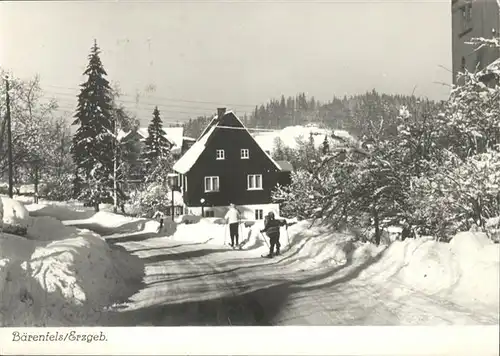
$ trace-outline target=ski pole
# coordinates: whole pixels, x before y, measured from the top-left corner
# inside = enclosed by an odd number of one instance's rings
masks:
[[[259,232],[262,237],[268,248],[270,248],[270,245],[269,244],[263,235],[262,232],[259,231]]]

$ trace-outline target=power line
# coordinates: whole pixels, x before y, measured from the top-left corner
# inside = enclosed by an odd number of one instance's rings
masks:
[[[176,117],[164,117],[162,116],[161,118],[163,122],[170,123],[182,123],[187,122],[188,118]],[[58,107],[57,111],[58,110],[59,110],[70,113],[72,118],[75,111],[76,110],[71,108],[65,107]],[[140,121],[144,121],[144,118],[140,119],[138,120]]]
[[[163,122],[166,122],[171,124],[182,123],[187,122],[187,120],[192,118],[177,117],[160,115]],[[68,112],[72,117],[76,110],[76,106],[72,107],[64,105],[58,105],[57,109],[55,110],[60,111]],[[139,117],[139,121],[144,121],[145,117],[143,116],[142,115],[140,119]],[[196,114],[200,116],[202,115],[200,114]],[[143,110],[147,110],[145,109],[140,109]]]
[[[138,106],[137,105],[136,109],[143,110],[150,110],[152,114],[152,112],[155,106],[162,110],[159,111],[163,112],[180,113],[184,114],[201,115],[207,115],[208,110],[203,112],[199,111],[190,111],[172,110],[168,110],[168,107],[168,106],[150,104],[152,105],[151,107],[145,106],[142,104]],[[74,103],[73,101],[67,98],[61,98],[55,101],[61,101],[66,103],[64,104]],[[76,106],[76,102],[73,110],[76,110],[77,104]],[[63,105],[59,105],[60,108]],[[131,106],[129,109],[133,109]],[[123,104],[124,103],[118,102],[119,103]],[[163,108],[167,108],[167,109],[161,109]]]
[[[154,107],[159,107],[160,111],[164,113],[185,114],[196,116],[209,116],[214,114],[211,107],[211,109],[198,107],[193,107],[197,111],[168,110],[171,106],[184,108],[188,109],[192,107],[186,106],[176,105],[163,104],[145,103],[138,103],[121,99],[117,99],[116,102],[128,106],[135,106],[136,109],[142,110],[146,111],[147,110],[153,111]],[[71,102],[76,104],[76,100],[73,100],[67,97],[63,97],[55,98],[44,96],[43,99],[61,101]],[[71,94],[65,93],[52,93],[54,92],[48,94],[67,96],[71,96]],[[76,110],[76,106],[71,110]],[[128,109],[134,109],[132,107]],[[208,111],[212,111],[210,114]]]
[[[150,98],[168,101],[180,102],[204,104],[225,105],[220,102],[190,100],[160,96],[146,95]],[[242,107],[255,108],[256,105],[227,103],[228,106],[237,107]],[[79,91],[79,89],[61,86],[53,85],[46,85],[45,86],[70,90],[75,91]],[[141,96],[141,94],[131,95],[133,94],[120,93],[119,96],[123,96],[135,98],[138,96]]]
[[[190,106],[174,104],[161,104],[150,102],[139,101],[127,100],[118,98],[114,100],[118,103],[127,103],[135,105],[148,105],[153,106],[176,107],[192,109],[209,110],[213,110],[213,107],[210,108],[206,107],[194,106]],[[77,96],[69,93],[64,93],[49,91],[45,91],[46,93],[51,94],[55,96],[59,96],[77,98]],[[54,98],[45,96],[44,98],[49,99],[54,99],[58,100],[58,98]],[[70,100],[65,98],[64,98],[64,100]]]

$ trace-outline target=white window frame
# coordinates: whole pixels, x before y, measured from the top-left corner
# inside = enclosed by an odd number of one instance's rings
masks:
[[[247,176],[247,190],[263,190],[262,174],[250,174],[248,175]],[[259,187],[255,186],[257,185],[256,182],[257,182],[256,177],[260,177],[260,185]],[[251,186],[252,178],[253,180],[254,185],[252,188]]]
[[[207,176],[205,177],[204,178],[204,192],[218,192],[220,188],[220,185],[219,176]],[[217,189],[213,189],[214,183],[215,180],[217,183]],[[210,182],[208,185],[207,182]],[[206,188],[208,187],[209,189]]]
[[[216,160],[224,160],[225,158],[225,153],[224,149],[217,149],[216,152]]]
[[[240,155],[241,159],[249,159],[249,149],[241,149],[240,151]]]

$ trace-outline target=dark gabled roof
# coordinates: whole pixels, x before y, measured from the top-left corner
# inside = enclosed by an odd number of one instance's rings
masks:
[[[291,172],[293,171],[293,167],[291,163],[288,161],[276,161],[276,163],[280,166],[281,170],[281,171],[286,172]]]
[[[196,162],[205,149],[207,142],[214,132],[217,127],[220,126],[223,117],[230,114],[234,116],[238,122],[240,128],[246,131],[260,149],[262,148],[246,128],[239,118],[231,111],[226,111],[222,117],[220,118],[216,115],[205,129],[197,140],[173,166],[173,169],[179,173],[184,174],[188,172]],[[282,169],[278,164],[268,153],[263,150],[265,154],[274,165],[280,170]],[[226,129],[225,125],[219,129]]]

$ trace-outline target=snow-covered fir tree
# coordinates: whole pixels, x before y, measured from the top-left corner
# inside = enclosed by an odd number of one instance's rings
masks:
[[[75,180],[75,193],[78,198],[91,201],[97,209],[99,203],[112,188],[112,182],[114,143],[112,110],[112,93],[108,80],[104,77],[108,76],[99,57],[100,51],[95,41],[89,56],[89,63],[83,74],[89,78],[81,86],[81,90],[78,96],[78,104],[73,125],[79,125],[72,142],[71,152],[76,165]]]
[[[156,106],[153,112],[153,117],[148,127],[148,136],[145,140],[145,145],[143,153],[143,158],[147,165],[150,165],[154,162],[160,159],[167,158],[170,154],[170,144],[165,136],[166,134],[163,128],[162,122],[158,108]]]

